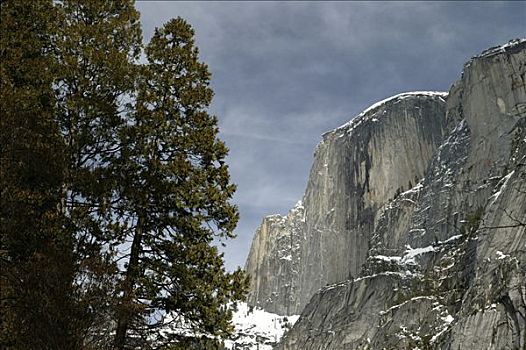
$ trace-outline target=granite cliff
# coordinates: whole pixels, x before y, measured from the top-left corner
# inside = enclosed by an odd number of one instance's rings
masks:
[[[445,93],[416,92],[398,95],[371,107],[349,123],[323,135],[323,139],[316,150],[306,192],[303,199],[284,217],[277,215],[266,217],[257,232],[247,260],[246,269],[252,278],[253,288],[249,297],[249,303],[279,314],[295,314],[300,312],[313,295],[323,286],[357,276],[366,260],[369,248],[370,234],[374,227],[375,216],[380,209],[398,194],[412,188],[422,178],[435,149],[439,146],[446,128],[445,117]]]
[[[246,265],[252,281],[248,304],[282,315],[302,314],[298,321],[276,348],[285,349],[526,349],[526,40],[515,40],[503,46],[487,50],[467,63],[460,78],[447,93],[417,92],[400,94],[375,104],[346,124],[324,135],[316,150],[305,196],[287,215],[266,217],[255,235]]]

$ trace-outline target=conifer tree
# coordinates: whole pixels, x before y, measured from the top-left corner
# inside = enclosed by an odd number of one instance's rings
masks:
[[[111,308],[116,269],[111,252],[111,244],[118,240],[112,203],[115,199],[115,178],[107,168],[119,151],[116,134],[124,124],[125,101],[133,92],[135,83],[134,62],[140,52],[141,34],[137,11],[130,0],[104,1],[10,1],[2,2],[1,47],[2,167],[1,171],[2,191],[2,305],[3,329],[11,329],[2,333],[2,340],[14,347],[72,349],[90,346],[101,348],[109,340]]]
[[[53,20],[54,9],[51,1],[20,2],[11,0],[1,2],[0,21],[0,187],[1,191],[0,222],[0,349],[78,349],[80,339],[74,320],[78,312],[72,290],[74,274],[73,243],[70,235],[64,228],[63,214],[59,211],[64,164],[64,144],[54,119],[54,103],[52,85],[56,71],[56,63],[51,54],[53,36],[56,29]]]
[[[67,219],[68,229],[74,233],[76,268],[76,281],[79,293],[77,299],[83,310],[92,310],[83,317],[83,327],[87,334],[85,343],[99,348],[111,345],[110,339],[113,297],[117,270],[112,249],[118,240],[118,215],[115,211],[115,203],[120,200],[116,195],[116,179],[110,167],[120,155],[120,148],[117,135],[126,122],[126,104],[133,94],[135,83],[135,64],[141,49],[142,37],[138,14],[132,0],[114,0],[110,1],[90,0],[77,1],[64,0],[54,3],[57,13],[58,31],[54,51],[59,67],[54,85],[56,104],[55,119],[59,126],[65,145],[65,165],[62,189],[63,200],[62,209]]]
[[[138,15],[131,0],[99,1],[25,1],[8,0],[1,3],[0,71],[1,147],[0,183],[2,192],[1,204],[0,347],[10,349],[93,349],[160,346],[167,344],[183,349],[217,347],[217,339],[232,331],[230,302],[243,299],[246,281],[241,272],[226,273],[223,257],[212,243],[216,239],[231,238],[238,218],[237,208],[229,203],[235,188],[230,182],[225,159],[228,150],[217,137],[217,119],[206,112],[213,95],[209,85],[210,75],[205,64],[199,62],[191,27],[181,19],[173,20],[157,31],[146,49],[147,64],[141,66],[136,63],[142,48]],[[182,325],[191,328],[191,332],[179,332]]]
[[[134,61],[138,58],[141,42],[141,33],[138,14],[130,0],[103,1],[93,0],[77,1],[66,0],[57,3],[59,28],[55,50],[60,69],[55,81],[56,119],[66,146],[66,160],[67,168],[64,175],[64,209],[79,235],[79,250],[86,249],[91,241],[108,241],[113,239],[111,228],[111,216],[112,204],[119,199],[114,197],[114,178],[108,168],[118,156],[120,149],[117,140],[117,134],[125,124],[126,100],[133,92],[135,81]],[[93,252],[80,252],[89,255]]]
[[[225,159],[228,149],[218,138],[217,118],[208,114],[207,110],[212,100],[213,93],[209,86],[210,76],[207,66],[198,60],[198,49],[194,46],[193,29],[181,17],[170,21],[156,31],[146,49],[148,63],[142,67],[135,108],[128,121],[128,127],[121,134],[122,150],[120,163],[122,204],[130,244],[122,282],[115,340],[115,348],[122,349],[129,345],[141,344],[142,339],[149,339],[155,344],[170,344],[188,349],[193,344],[215,343],[214,337],[223,337],[231,332],[231,308],[228,303],[243,298],[247,283],[241,272],[227,273],[224,268],[223,256],[212,243],[215,238],[231,238],[238,219],[237,208],[229,202],[236,187],[231,184]],[[194,336],[190,337],[179,331],[166,331],[170,328],[189,328]]]

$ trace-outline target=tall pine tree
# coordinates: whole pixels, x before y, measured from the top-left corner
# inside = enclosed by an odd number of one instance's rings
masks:
[[[206,112],[213,94],[209,86],[210,75],[206,66],[199,62],[191,27],[181,19],[173,20],[156,32],[146,50],[148,64],[138,65],[137,60],[142,48],[138,15],[131,0],[99,1],[1,1],[0,94],[1,123],[0,146],[1,165],[0,252],[0,347],[10,349],[92,349],[160,346],[166,344],[186,349],[217,345],[217,339],[230,333],[231,302],[243,298],[247,283],[241,272],[226,273],[222,257],[212,240],[231,237],[238,218],[237,209],[229,203],[234,190],[224,161],[228,150],[217,137],[217,119]],[[191,328],[192,332],[180,332],[180,326]]]
[[[22,2],[9,0],[1,2],[0,21],[0,157],[1,161],[0,172],[1,201],[0,208],[0,349],[74,349],[80,346],[81,338],[75,321],[80,312],[74,299],[73,283],[74,275],[73,241],[70,233],[64,229],[64,218],[60,209],[63,178],[65,146],[54,118],[55,110],[52,86],[57,67],[53,55],[53,40],[57,30],[54,24],[54,8],[51,1]]]
[[[226,273],[222,255],[212,243],[215,238],[232,237],[238,218],[237,208],[229,202],[236,188],[230,182],[225,160],[228,150],[218,138],[217,118],[206,113],[214,95],[209,86],[210,76],[207,66],[198,60],[198,51],[194,44],[194,31],[182,18],[176,18],[157,30],[146,49],[148,63],[142,67],[135,109],[128,121],[129,125],[121,135],[123,147],[120,163],[122,204],[130,244],[122,282],[114,347],[121,350],[129,346],[142,346],[141,341],[148,339],[156,344],[179,344],[183,349],[202,336],[211,338],[227,336],[232,330],[230,301],[242,300],[247,282],[240,271]],[[166,331],[171,328],[185,327],[192,330],[193,338],[176,331]]]
[[[142,37],[138,14],[131,0],[102,1],[98,0],[64,0],[56,3],[58,28],[54,54],[60,67],[54,85],[56,104],[55,118],[59,126],[65,145],[65,167],[63,177],[63,211],[67,219],[68,227],[74,234],[76,261],[76,281],[80,294],[76,297],[84,309],[90,311],[83,320],[87,335],[84,343],[98,348],[110,345],[113,300],[117,269],[112,248],[119,239],[119,215],[114,208],[120,200],[116,195],[116,178],[111,166],[120,156],[121,148],[118,141],[118,134],[126,124],[127,103],[134,94],[136,75],[135,67],[141,48]]]

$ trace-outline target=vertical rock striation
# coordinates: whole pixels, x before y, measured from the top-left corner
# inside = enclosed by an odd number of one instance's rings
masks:
[[[328,284],[344,281],[359,274],[367,258],[371,235],[376,224],[379,210],[400,193],[410,189],[421,180],[436,149],[440,144],[446,131],[446,94],[433,92],[411,92],[397,95],[372,106],[346,124],[324,135],[316,150],[313,164],[303,200],[285,217],[274,215],[265,218],[255,235],[245,268],[251,277],[251,290],[248,301],[250,305],[259,306],[268,311],[280,314],[298,314],[320,288]]]
[[[286,216],[272,215],[264,218],[254,237],[245,268],[250,278],[251,286],[248,302],[249,306],[258,306],[269,312],[285,315],[299,314],[300,310],[294,297],[298,292],[298,273],[300,261],[299,256],[300,245],[304,243],[305,214],[301,200]]]

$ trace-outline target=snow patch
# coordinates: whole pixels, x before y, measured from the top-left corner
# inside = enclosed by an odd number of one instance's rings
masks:
[[[332,290],[336,288],[345,287],[362,280],[375,278],[381,276],[395,276],[404,279],[422,277],[422,275],[417,273],[412,272],[408,270],[400,272],[387,271],[371,275],[363,276],[356,278],[352,280],[348,280],[341,282],[327,285],[319,290],[318,293],[321,293]]]
[[[500,251],[496,251],[497,259],[498,260],[502,260],[507,258],[511,256],[509,255],[507,255],[503,253]]]
[[[460,235],[455,235],[451,237],[444,241],[438,241],[438,244],[441,245],[449,243],[453,241],[461,238],[463,236],[459,234]]]
[[[411,302],[412,302],[420,300],[436,300],[436,297],[434,296],[417,296],[403,302],[399,304],[394,305],[387,309],[379,312],[380,315],[384,315],[405,305]]]
[[[233,315],[233,323],[235,327],[235,339],[225,341],[226,349],[235,349],[240,348],[254,350],[271,350],[273,346],[283,337],[284,333],[296,323],[300,315],[282,316],[267,312],[259,308],[251,308],[245,303],[237,303],[237,310]]]
[[[423,179],[412,188],[406,191],[401,193],[401,194],[399,195],[404,196],[408,195],[412,193],[419,192],[423,187],[423,180],[425,179]]]
[[[426,247],[416,248],[412,249],[410,245],[406,245],[407,248],[401,261],[402,264],[416,264],[415,257],[419,256],[420,255],[432,252],[435,252],[435,248],[431,245]]]
[[[402,266],[405,265],[418,265],[415,258],[420,255],[437,251],[433,245],[419,248],[411,248],[411,246],[407,245],[403,256],[391,256],[379,255],[371,256],[370,259],[382,261],[390,263],[395,263]],[[460,238],[460,235],[454,236],[447,240],[443,242],[438,242],[438,244],[441,244]]]
[[[493,198],[490,204],[490,206],[492,206],[500,196],[502,192],[506,187],[509,180],[513,174],[514,174],[515,170],[513,170],[502,178],[498,183],[496,187],[500,189],[494,194],[489,198]]]
[[[379,260],[383,261],[388,262],[400,263],[401,257],[397,256],[391,256],[378,255],[370,257],[375,260]]]

